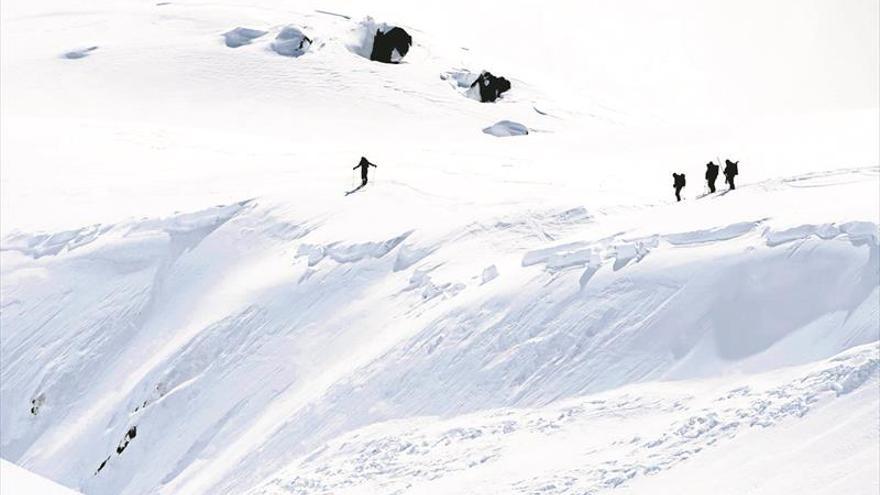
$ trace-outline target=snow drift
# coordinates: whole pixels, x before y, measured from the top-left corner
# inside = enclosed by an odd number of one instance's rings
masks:
[[[290,57],[298,57],[307,52],[313,41],[298,28],[294,26],[285,26],[276,37],[272,44],[272,49],[278,54]]]
[[[90,55],[94,51],[98,49],[98,46],[89,46],[91,47],[82,48],[73,50],[66,52],[62,55],[62,58],[74,60],[84,58]]]
[[[503,120],[483,129],[484,133],[497,137],[523,136],[529,134],[528,128],[524,125],[520,123],[507,120]]]
[[[237,27],[236,28],[223,34],[224,40],[227,47],[236,48],[250,44],[255,39],[263,36],[268,33],[265,31],[249,28]]]

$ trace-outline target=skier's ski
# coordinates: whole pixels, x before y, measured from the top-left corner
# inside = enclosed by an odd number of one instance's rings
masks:
[[[717,191],[714,193],[704,193],[700,195],[697,196],[696,199],[700,199],[711,196],[716,197],[722,196],[728,193],[731,190],[725,190],[723,191]]]

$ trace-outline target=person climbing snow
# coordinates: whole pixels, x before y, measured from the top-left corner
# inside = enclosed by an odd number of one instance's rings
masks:
[[[725,163],[725,168],[723,172],[725,176],[725,182],[729,184],[729,189],[734,191],[735,187],[734,178],[738,173],[738,162],[733,162],[726,158]]]
[[[368,171],[370,166],[377,168],[377,165],[372,163],[364,157],[362,156],[359,162],[352,170],[361,169],[361,184],[357,187],[350,191],[348,191],[344,194],[347,196],[361,189],[367,185],[368,181]]]
[[[674,182],[673,186],[675,190],[676,199],[680,202],[681,198],[680,193],[682,188],[684,188],[686,183],[685,178],[685,174],[681,174],[673,173]]]
[[[708,185],[709,193],[716,193],[715,182],[717,177],[719,173],[719,166],[710,161],[707,165],[707,169],[705,175]]]
[[[355,170],[360,167],[361,171],[361,177],[362,183],[360,187],[362,187],[366,185],[368,181],[368,167],[373,166],[371,167],[377,168],[377,165],[370,162],[364,157],[362,156],[359,163],[352,169]]]

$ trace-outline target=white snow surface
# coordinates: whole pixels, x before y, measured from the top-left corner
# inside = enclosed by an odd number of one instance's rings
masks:
[[[869,0],[559,2],[439,2],[308,0],[291,4],[268,2],[6,0],[0,11],[0,457],[85,494],[290,494],[876,493],[880,488],[880,111],[878,107],[878,2]],[[488,68],[512,80],[512,89],[493,105],[480,104],[457,91],[459,68]],[[413,35],[413,47],[399,65],[370,62],[369,32],[398,25]],[[740,160],[737,189],[706,196],[702,179],[706,161]],[[530,134],[499,140],[482,130],[503,121],[520,123]],[[375,163],[368,186],[347,197],[360,180],[352,169],[362,154]],[[682,203],[673,200],[672,171],[689,175]],[[22,469],[3,461],[4,495],[8,473]],[[302,32],[314,42],[299,51]]]
[[[79,492],[74,491],[9,462],[4,459],[0,458],[0,493],[11,495],[75,495]]]

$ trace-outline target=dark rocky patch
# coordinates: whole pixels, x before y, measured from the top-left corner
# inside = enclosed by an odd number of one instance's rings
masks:
[[[117,455],[121,454],[125,450],[129,444],[131,440],[135,438],[137,434],[137,426],[132,426],[128,431],[123,439],[119,444],[116,450]]]
[[[39,412],[40,408],[45,404],[46,400],[45,395],[41,393],[36,397],[31,400],[31,406],[30,411],[32,415],[36,416]]]
[[[472,83],[472,87],[478,87],[481,102],[494,102],[505,92],[511,88],[511,83],[505,77],[497,77],[487,71],[483,71],[474,83]]]
[[[371,60],[385,63],[399,63],[402,58],[407,54],[412,43],[412,37],[403,29],[399,27],[393,27],[384,32],[382,29],[377,29],[374,38],[372,51],[370,57]]]
[[[94,474],[95,475],[97,475],[106,465],[110,459],[110,456],[107,457],[107,458],[102,461]]]

